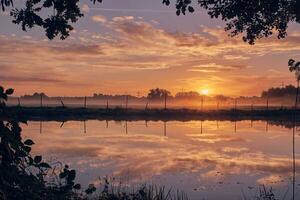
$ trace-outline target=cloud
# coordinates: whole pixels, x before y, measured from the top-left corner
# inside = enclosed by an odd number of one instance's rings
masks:
[[[95,15],[94,17],[93,15],[91,19],[96,22],[105,23],[107,22],[107,20],[105,16],[101,15]]]
[[[25,77],[9,76],[4,76],[0,75],[0,79],[3,81],[8,82],[31,82],[48,83],[60,83],[64,81],[62,80],[48,78],[36,77]]]
[[[24,76],[29,77],[33,73],[47,69],[48,75],[57,77],[64,74],[63,78],[59,77],[57,79],[76,84],[88,82],[96,88],[102,84],[110,82],[113,78],[116,83],[125,81],[126,77],[140,86],[139,90],[151,86],[143,81],[141,77],[149,76],[149,80],[158,78],[160,82],[156,83],[171,90],[181,87],[195,89],[205,85],[215,88],[229,87],[230,91],[222,88],[222,92],[233,94],[244,91],[256,91],[259,87],[251,85],[250,76],[255,75],[255,79],[261,83],[270,83],[275,81],[274,73],[270,73],[269,69],[282,71],[282,63],[274,61],[279,53],[281,60],[300,50],[300,40],[296,33],[291,35],[285,40],[279,40],[272,38],[259,40],[255,46],[251,46],[245,43],[239,38],[231,38],[226,35],[223,29],[202,27],[196,32],[174,32],[164,29],[156,23],[148,22],[144,18],[129,16],[118,16],[110,19],[100,15],[95,15],[90,19],[103,25],[105,31],[95,32],[87,30],[79,30],[65,41],[40,41],[32,38],[22,39],[11,36],[0,37],[0,65],[11,66],[7,70],[5,76],[10,72],[16,73],[16,77]],[[246,84],[235,84],[242,80]],[[291,82],[294,77],[290,77],[287,82]],[[268,79],[258,78],[257,77],[269,77]],[[285,79],[289,76],[284,74]],[[232,84],[237,85],[232,88]]]
[[[88,13],[89,13],[90,9],[88,5],[87,4],[83,4],[82,8],[81,9],[83,12]]]
[[[192,66],[194,67],[190,69],[187,71],[198,72],[208,72],[206,73],[212,72],[210,73],[225,71],[239,69],[244,69],[248,67],[244,65],[236,65],[234,64],[230,65],[226,65],[213,63],[209,63],[207,64],[203,64],[196,66]]]

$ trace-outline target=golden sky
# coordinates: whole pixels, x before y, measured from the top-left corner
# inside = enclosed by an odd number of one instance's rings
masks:
[[[294,76],[288,72],[287,62],[289,58],[297,59],[300,55],[300,29],[298,25],[291,25],[287,39],[279,40],[275,38],[262,39],[252,46],[242,41],[241,37],[230,38],[223,28],[217,23],[208,19],[197,22],[202,13],[187,17],[189,25],[180,25],[184,22],[182,18],[175,16],[174,10],[162,7],[166,13],[157,14],[148,9],[143,12],[117,12],[113,10],[92,10],[86,3],[82,7],[86,15],[84,20],[80,22],[67,40],[61,41],[57,40],[49,41],[44,37],[40,30],[36,29],[24,33],[9,21],[7,14],[2,13],[0,17],[0,25],[9,28],[0,32],[0,84],[6,87],[12,87],[16,89],[16,95],[20,95],[43,91],[49,95],[79,96],[97,93],[123,93],[135,95],[139,93],[145,95],[150,88],[159,87],[168,89],[173,93],[192,90],[199,91],[207,89],[211,95],[222,94],[235,96],[240,95],[260,95],[262,90],[272,86],[294,83]],[[167,20],[168,16],[172,16],[169,24]],[[106,9],[104,4],[102,9]]]

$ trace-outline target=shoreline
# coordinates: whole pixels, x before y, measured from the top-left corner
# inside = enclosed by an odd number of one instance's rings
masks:
[[[62,121],[75,119],[80,120],[98,119],[101,120],[124,120],[133,121],[137,120],[158,121],[172,121],[209,120],[220,120],[224,119],[231,120],[264,120],[287,121],[292,121],[293,119],[294,109],[276,109],[268,110],[264,109],[256,110],[241,110],[237,109],[221,110],[205,110],[203,111],[195,109],[149,109],[145,110],[128,108],[129,109],[115,108],[111,109],[95,108],[79,108],[57,107],[20,107],[14,106],[12,107],[6,107],[7,111],[6,114],[0,112],[0,118],[5,119],[7,115],[11,117],[15,117],[26,120],[53,120]],[[300,110],[297,110],[297,115],[300,114]]]

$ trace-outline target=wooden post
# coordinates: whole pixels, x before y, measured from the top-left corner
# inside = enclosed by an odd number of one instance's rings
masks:
[[[43,107],[43,98],[41,93],[40,96],[40,107]]]
[[[219,100],[217,103],[217,112],[219,109]]]
[[[203,106],[204,100],[204,96],[202,94],[201,99],[201,112],[203,112]]]
[[[145,108],[145,110],[148,110],[148,106],[149,102],[147,101]]]
[[[60,100],[63,108],[65,108],[65,104],[63,103],[62,99]]]
[[[267,112],[269,109],[269,97],[267,95],[267,99],[266,106]]]
[[[164,108],[166,111],[167,107],[167,92],[165,92],[164,99]]]
[[[251,107],[251,112],[253,112],[253,102],[252,100]]]
[[[125,106],[126,112],[128,108],[128,95],[126,95],[126,99]]]
[[[87,108],[87,97],[85,95],[84,100],[84,108]]]
[[[109,103],[107,98],[106,106],[106,110],[110,109],[109,108]]]
[[[237,98],[235,98],[235,111],[237,111]]]

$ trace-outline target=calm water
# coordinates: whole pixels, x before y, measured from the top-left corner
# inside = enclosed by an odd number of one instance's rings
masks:
[[[227,200],[243,199],[243,194],[248,198],[256,194],[259,185],[264,184],[269,187],[273,187],[275,193],[279,199],[291,199],[293,170],[292,158],[292,129],[272,125],[262,121],[242,121],[238,122],[222,121],[198,121],[182,122],[172,121],[165,123],[160,121],[156,122],[135,121],[135,122],[96,121],[91,120],[86,122],[74,121],[66,121],[63,125],[59,122],[29,122],[27,126],[23,126],[23,138],[30,138],[34,140],[33,154],[42,154],[49,160],[59,160],[77,170],[78,181],[84,185],[91,183],[97,183],[98,177],[115,177],[124,183],[135,186],[141,183],[154,183],[184,190],[192,199]],[[296,157],[299,158],[300,148],[300,137],[297,132],[295,140],[296,150]],[[300,199],[300,177],[296,174],[296,199]],[[296,172],[300,170],[300,160],[296,158]]]

